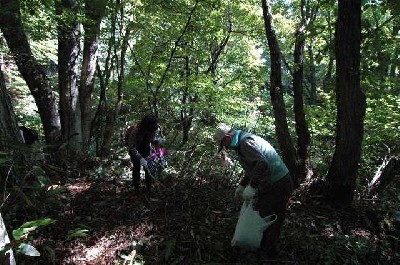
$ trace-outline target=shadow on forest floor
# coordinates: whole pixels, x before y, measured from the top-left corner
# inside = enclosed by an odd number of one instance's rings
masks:
[[[383,216],[371,210],[373,206],[356,201],[353,207],[345,210],[335,210],[324,205],[315,198],[310,198],[305,189],[299,188],[291,199],[279,246],[279,254],[272,260],[258,261],[251,253],[241,257],[241,262],[235,261],[230,246],[230,241],[233,234],[241,202],[233,199],[234,186],[228,178],[215,175],[183,177],[170,177],[157,184],[157,188],[151,195],[144,193],[135,193],[130,181],[124,178],[110,175],[92,179],[81,177],[70,183],[57,187],[61,192],[56,197],[62,207],[52,209],[49,205],[44,214],[57,220],[57,222],[43,230],[33,243],[41,253],[41,257],[27,259],[20,264],[188,264],[399,264],[399,253],[397,248],[398,234],[393,242],[387,241],[390,237],[381,227]],[[66,239],[73,229],[77,233],[81,232],[83,236]]]

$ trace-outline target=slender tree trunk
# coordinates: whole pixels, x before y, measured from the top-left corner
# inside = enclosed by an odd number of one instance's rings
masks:
[[[395,78],[396,78],[396,73],[400,68],[400,60],[399,56],[400,52],[400,48],[398,44],[394,49],[394,51],[392,55],[391,56],[390,73],[390,77]],[[400,18],[396,18],[398,19],[394,19],[393,23],[392,36],[395,40],[399,35],[400,29]],[[399,77],[398,79],[397,77],[397,82],[394,82],[394,90],[398,93],[400,93]],[[400,73],[399,76],[400,78]]]
[[[361,33],[361,0],[339,0],[338,7],[338,14],[336,32],[336,80],[337,112],[336,135],[336,147],[327,177],[326,196],[331,203],[344,206],[350,205],[353,199],[356,182],[356,175],[361,153],[361,146],[363,135],[363,122],[365,114],[365,96],[362,91],[360,85],[360,55]]]
[[[295,119],[296,123],[296,132],[298,137],[297,144],[297,153],[298,157],[297,172],[297,176],[301,181],[312,176],[312,170],[310,158],[310,142],[311,144],[310,136],[304,110],[303,88],[304,70],[304,55],[305,39],[304,32],[305,24],[301,24],[296,33],[294,53],[294,63],[295,63],[293,75],[294,106]]]
[[[326,92],[329,85],[332,78],[333,65],[335,56],[334,52],[333,35],[331,28],[332,28],[331,23],[331,16],[330,11],[327,17],[328,27],[328,34],[329,38],[327,41],[327,48],[329,56],[329,58],[327,70],[325,75],[323,79],[322,89]]]
[[[94,138],[96,150],[96,155],[102,158],[104,133],[106,122],[105,124],[106,109],[106,105],[107,101],[106,96],[106,90],[107,88],[105,83],[105,79],[103,74],[98,63],[97,64],[97,74],[99,78],[100,94],[99,101],[96,112],[95,116],[92,123],[91,130],[92,130],[91,134]]]
[[[94,117],[94,113],[92,107],[92,100],[94,85],[94,81],[96,68],[96,64],[98,56],[98,46],[100,30],[100,24],[105,11],[107,1],[103,0],[93,1],[86,0],[85,5],[86,23],[84,23],[84,28],[85,34],[84,43],[83,58],[79,90],[79,99],[81,110],[81,129],[83,144],[83,151],[86,155],[90,142],[91,125]]]
[[[182,98],[181,102],[181,106],[180,119],[182,130],[183,135],[182,140],[182,145],[186,144],[189,140],[189,135],[190,129],[192,126],[192,122],[194,109],[192,105],[192,101],[193,97],[190,95],[189,88],[189,84],[188,82],[191,75],[190,66],[190,59],[189,55],[184,57],[185,61],[184,72],[183,77],[185,81],[185,85],[184,85]],[[213,72],[212,70],[211,73]]]
[[[309,66],[309,72],[308,79],[310,84],[309,103],[312,105],[316,104],[317,100],[317,82],[315,65],[315,61],[313,49],[312,45],[308,45],[308,54],[310,59]]]
[[[270,54],[271,61],[270,88],[270,94],[274,112],[277,139],[281,148],[283,159],[286,164],[287,165],[292,176],[296,182],[298,178],[297,174],[296,157],[296,153],[290,134],[286,117],[286,110],[283,99],[281,74],[281,58],[280,51],[275,32],[271,10],[271,0],[262,0],[264,23]]]
[[[20,4],[18,0],[2,0],[0,3],[0,27],[6,40],[7,44],[13,55],[20,72],[27,84],[35,100],[43,126],[46,142],[52,145],[57,143],[61,135],[61,127],[58,107],[56,99],[48,78],[45,73],[42,67],[33,56],[29,43],[24,31],[21,19],[20,8]]]
[[[79,9],[77,1],[72,0],[57,1],[57,14],[62,18],[68,14],[68,19],[60,20],[58,26],[58,73],[60,100],[60,115],[62,127],[62,140],[67,143],[67,157],[74,157],[81,155],[81,144],[82,140],[81,131],[81,124],[80,107],[78,102],[79,96],[77,80],[78,76],[78,58],[80,51],[80,25],[77,20],[77,17],[72,18],[70,14],[77,14]]]
[[[112,137],[115,133],[115,129],[118,116],[121,109],[123,98],[124,85],[125,75],[126,52],[128,47],[128,43],[132,29],[132,24],[129,24],[126,29],[126,30],[121,47],[120,62],[118,75],[117,90],[117,99],[113,107],[107,110],[106,123],[106,128],[105,128],[101,155],[103,156],[109,154],[111,147],[111,143]]]
[[[108,86],[110,77],[114,67],[113,58],[117,57],[112,54],[115,50],[116,42],[116,31],[118,16],[118,9],[119,1],[117,1],[115,7],[112,11],[111,17],[110,36],[107,47],[107,54],[104,66],[104,70],[102,71],[98,61],[96,65],[99,82],[100,90],[100,95],[99,102],[97,108],[96,113],[91,126],[91,136],[93,136],[96,144],[96,156],[103,157],[106,152],[106,148],[102,147],[104,146],[105,131],[107,126],[107,114],[108,104],[106,93]]]

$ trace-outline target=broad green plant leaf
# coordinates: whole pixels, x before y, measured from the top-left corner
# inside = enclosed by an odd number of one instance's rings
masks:
[[[42,226],[46,226],[55,222],[55,220],[50,218],[46,218],[44,219],[36,220],[27,222],[18,228],[12,231],[13,237],[16,240],[18,240],[25,235],[26,235],[32,231],[36,230],[37,228]]]

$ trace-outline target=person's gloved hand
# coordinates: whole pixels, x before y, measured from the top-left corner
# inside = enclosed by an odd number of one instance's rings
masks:
[[[243,192],[245,188],[244,186],[240,185],[236,188],[235,193],[235,198],[239,198],[242,197]]]
[[[244,190],[242,194],[242,196],[245,202],[246,201],[251,201],[255,195],[256,193],[256,189],[252,188],[249,184]]]
[[[141,158],[140,161],[140,165],[146,168],[147,170],[148,167],[147,160],[143,158]]]

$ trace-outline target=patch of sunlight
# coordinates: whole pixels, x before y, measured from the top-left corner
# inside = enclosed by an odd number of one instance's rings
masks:
[[[77,259],[81,260],[92,261],[97,261],[106,255],[111,255],[110,251],[116,253],[122,249],[126,248],[126,244],[124,244],[124,237],[128,237],[125,240],[132,237],[127,234],[135,235],[134,238],[140,238],[140,241],[133,240],[131,243],[134,248],[137,245],[141,245],[145,244],[150,246],[151,236],[144,236],[150,231],[154,230],[155,226],[151,223],[143,222],[129,232],[124,235],[118,235],[118,233],[109,234],[102,237],[96,241],[94,245],[90,247],[83,251],[82,256]],[[129,227],[125,227],[125,228],[129,230]]]
[[[91,261],[96,259],[97,258],[104,252],[105,248],[104,246],[96,246],[89,248],[86,252],[85,258]]]
[[[71,195],[74,196],[87,190],[92,186],[92,183],[76,183],[78,184],[73,184],[68,186],[67,188]]]

